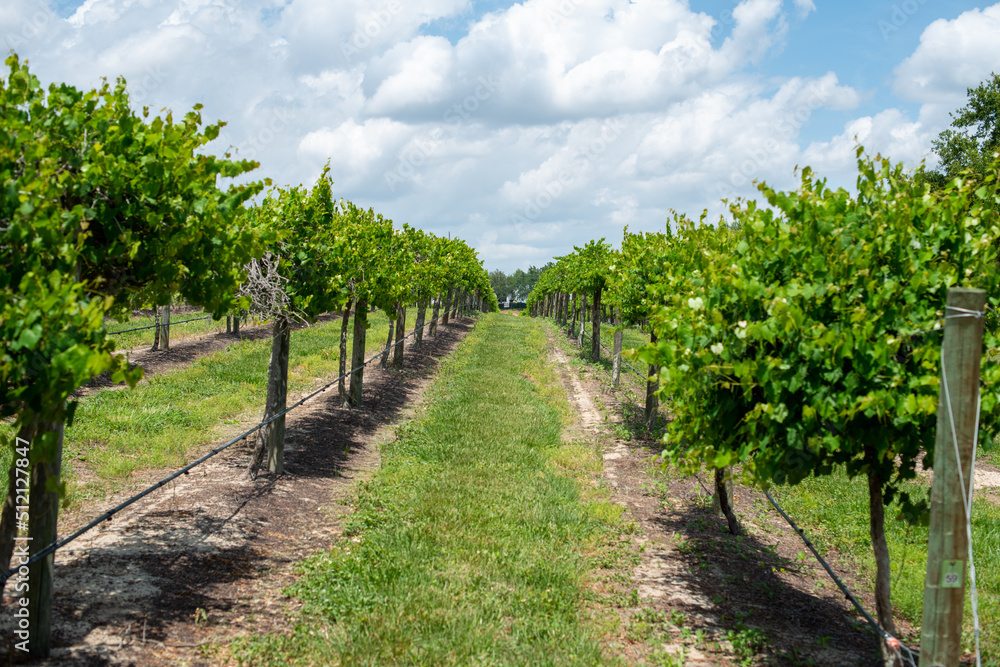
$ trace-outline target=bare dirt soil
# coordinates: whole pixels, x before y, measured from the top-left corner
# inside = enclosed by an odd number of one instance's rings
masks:
[[[227,663],[226,647],[233,636],[285,631],[297,605],[281,591],[295,580],[294,564],[329,545],[341,533],[357,481],[367,479],[379,464],[379,445],[393,437],[395,425],[411,416],[442,358],[449,354],[472,326],[471,320],[452,321],[417,349],[408,344],[402,370],[380,370],[375,363],[365,370],[364,406],[357,410],[342,409],[335,387],[304,404],[287,417],[285,472],[279,475],[263,474],[254,482],[245,475],[252,443],[237,445],[142,500],[56,554],[52,657],[40,664],[109,665],[203,665]],[[10,613],[0,617],[0,665],[16,659],[10,641]],[[123,499],[115,497],[88,509],[87,516],[96,516]],[[166,471],[146,471],[143,482],[161,479]],[[84,518],[77,512],[63,523],[64,531]]]
[[[640,407],[633,389],[612,390],[604,370],[581,362],[554,339],[553,356],[579,417],[579,428],[599,442],[604,460],[603,480],[613,490],[612,499],[638,527],[630,536],[634,566],[628,574],[606,572],[601,586],[616,588],[622,601],[618,609],[622,632],[607,648],[627,664],[708,665],[801,665],[836,666],[881,664],[877,639],[810,555],[807,559],[802,541],[754,489],[738,488],[734,504],[746,534],[738,538],[729,534],[725,520],[713,512],[708,480],[664,474],[655,464],[656,443],[642,433]],[[868,607],[875,607],[865,589],[832,553],[828,558]],[[642,388],[642,379],[632,379],[634,389]],[[632,434],[627,441],[615,436],[627,432]]]

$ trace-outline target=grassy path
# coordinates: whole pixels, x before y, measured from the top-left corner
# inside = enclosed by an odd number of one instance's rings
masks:
[[[252,639],[234,648],[235,657],[251,664],[346,664],[497,665],[604,664],[598,631],[582,620],[587,562],[581,554],[616,523],[617,513],[578,477],[600,465],[594,447],[562,442],[562,430],[567,413],[566,395],[548,360],[545,325],[526,318],[485,315],[445,366],[428,395],[428,410],[383,448],[381,469],[360,492],[357,510],[343,539],[330,550],[305,562],[299,583],[290,590],[304,605],[294,633]]]

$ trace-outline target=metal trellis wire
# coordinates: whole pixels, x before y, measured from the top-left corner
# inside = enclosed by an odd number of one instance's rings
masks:
[[[342,379],[346,379],[355,372],[367,366],[387,352],[416,334],[416,329],[399,340],[387,346],[358,366],[353,368],[306,396],[287,408],[232,439],[196,460],[102,514],[84,526],[63,539],[53,542],[31,556],[27,562],[0,575],[0,583],[4,583],[17,573],[21,567],[27,567],[67,545],[105,521],[109,521],[119,512],[180,476],[185,475],[192,469],[227,449],[236,443],[253,434],[277,419],[289,413],[317,395],[326,391]],[[421,331],[432,323],[444,318],[443,314],[437,318],[433,318],[422,325]]]

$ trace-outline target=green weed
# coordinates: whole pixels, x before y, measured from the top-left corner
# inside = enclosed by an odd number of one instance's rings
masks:
[[[725,634],[725,639],[732,644],[734,653],[741,665],[748,667],[753,664],[754,658],[770,643],[767,636],[760,628],[747,627],[740,622],[737,628],[728,630]]]

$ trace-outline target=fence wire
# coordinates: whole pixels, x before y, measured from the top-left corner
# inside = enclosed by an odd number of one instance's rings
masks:
[[[163,324],[154,324],[146,326],[116,331],[106,332],[109,336],[122,334],[132,332],[158,328],[167,326]],[[210,315],[205,317],[197,318],[175,322],[170,322],[169,325],[171,327],[178,325],[194,322],[212,319]]]
[[[641,378],[646,379],[646,375],[633,366],[622,356],[621,362]],[[613,351],[602,343],[599,343],[600,347],[609,353],[613,358]],[[585,331],[583,333],[584,338],[588,338],[592,340],[592,336]],[[553,318],[553,321],[559,322],[558,321]]]
[[[177,478],[188,473],[192,469],[208,460],[300,406],[310,399],[327,390],[342,379],[346,379],[355,372],[364,368],[383,355],[417,333],[415,329],[399,340],[380,349],[377,354],[306,396],[287,408],[232,439],[196,460],[102,514],[84,526],[63,539],[53,542],[31,556],[27,562],[0,575],[0,583],[5,583],[21,569],[25,568],[69,544],[105,521],[111,520],[114,515]],[[444,318],[444,313],[421,325],[420,331],[435,322]]]
[[[803,531],[766,490],[764,494],[772,505],[799,536],[834,582],[870,626],[902,663],[908,667],[917,667],[919,660],[919,649],[911,648],[883,629],[873,617],[867,612],[854,595],[819,552]],[[636,374],[645,379],[644,375],[622,359]],[[978,666],[978,618],[976,618],[977,660]],[[612,351],[603,344],[599,343],[601,347],[610,353]],[[592,339],[584,329],[583,337]],[[975,590],[974,569],[973,570],[973,590]],[[970,561],[971,559],[971,535],[970,537]],[[976,316],[973,314],[966,314],[961,316]],[[936,332],[942,329],[932,329]]]

